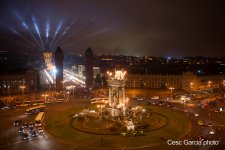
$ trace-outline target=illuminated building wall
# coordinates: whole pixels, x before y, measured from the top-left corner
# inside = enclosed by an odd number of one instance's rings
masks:
[[[44,50],[46,51],[43,51],[43,56],[45,63],[47,67],[48,70],[49,68],[49,70],[53,67],[52,60],[52,52],[48,50]]]
[[[32,92],[36,90],[37,86],[37,73],[34,69],[30,68],[26,68],[28,69],[18,69],[7,71],[1,71],[0,74],[0,95],[6,95],[22,93],[21,90],[20,86],[25,86],[24,91],[24,93],[28,92]]]
[[[218,87],[223,81],[223,76],[221,75],[197,76],[195,75],[191,72],[186,72],[182,74],[169,74],[165,75],[157,74],[128,74],[126,84],[126,88],[151,88],[156,89],[173,87],[176,89],[183,89],[188,91],[206,88],[214,87]]]

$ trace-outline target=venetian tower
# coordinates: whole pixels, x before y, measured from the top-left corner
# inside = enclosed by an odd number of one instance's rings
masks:
[[[61,49],[59,46],[55,52],[55,66],[57,71],[56,72],[56,90],[59,91],[63,91],[63,62],[64,58],[62,49]]]

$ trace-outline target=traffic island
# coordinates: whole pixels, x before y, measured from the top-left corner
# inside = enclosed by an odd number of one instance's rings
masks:
[[[100,127],[98,120],[90,124],[90,120],[86,120],[86,122],[80,122],[75,118],[73,117],[75,112],[79,113],[81,110],[68,109],[58,112],[54,112],[54,115],[46,114],[49,116],[46,121],[47,126],[45,127],[46,131],[54,137],[69,144],[74,145],[81,147],[98,148],[102,147],[113,148],[124,148],[147,147],[152,147],[156,145],[165,144],[168,139],[177,139],[187,132],[189,130],[190,124],[189,120],[187,119],[185,115],[179,112],[168,111],[168,110],[162,108],[147,106],[147,109],[151,109],[153,114],[154,114],[155,118],[161,117],[159,125],[154,128],[150,128],[145,130],[137,130],[137,132],[128,132],[125,130],[118,131],[113,133],[109,129],[112,122],[105,122]],[[157,122],[156,119],[151,119],[152,123]],[[47,112],[51,114],[51,111]]]

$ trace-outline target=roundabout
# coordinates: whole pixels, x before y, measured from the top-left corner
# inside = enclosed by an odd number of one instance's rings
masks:
[[[151,109],[153,114],[154,118],[160,117],[159,124],[156,124],[156,120],[152,119],[149,123],[155,124],[154,128],[149,128],[140,130],[136,130],[137,132],[142,131],[143,134],[139,135],[125,136],[124,133],[130,135],[128,131],[124,130],[113,132],[110,130],[114,124],[110,121],[102,120],[102,118],[95,119],[91,120],[87,120],[85,123],[77,118],[73,115],[81,111],[81,108],[73,108],[69,107],[62,110],[58,112],[54,112],[54,115],[51,114],[51,106],[50,106],[46,115],[49,116],[46,120],[46,124],[45,128],[48,133],[55,138],[66,143],[71,145],[75,145],[80,147],[93,148],[103,148],[101,147],[110,148],[128,148],[149,147],[153,147],[157,145],[165,144],[168,139],[179,139],[183,135],[187,133],[190,128],[190,124],[189,120],[185,116],[185,115],[177,112],[171,111],[158,107],[149,106],[145,105],[146,109]]]

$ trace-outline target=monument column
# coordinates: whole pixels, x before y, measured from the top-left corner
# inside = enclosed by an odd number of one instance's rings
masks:
[[[125,77],[126,71],[121,70],[117,70],[113,73],[109,72],[107,72],[109,76],[109,79],[107,80],[109,88],[109,99],[108,103],[111,108],[111,114],[112,116],[117,115],[119,115],[120,110],[125,116],[125,87],[124,89],[125,83]]]

